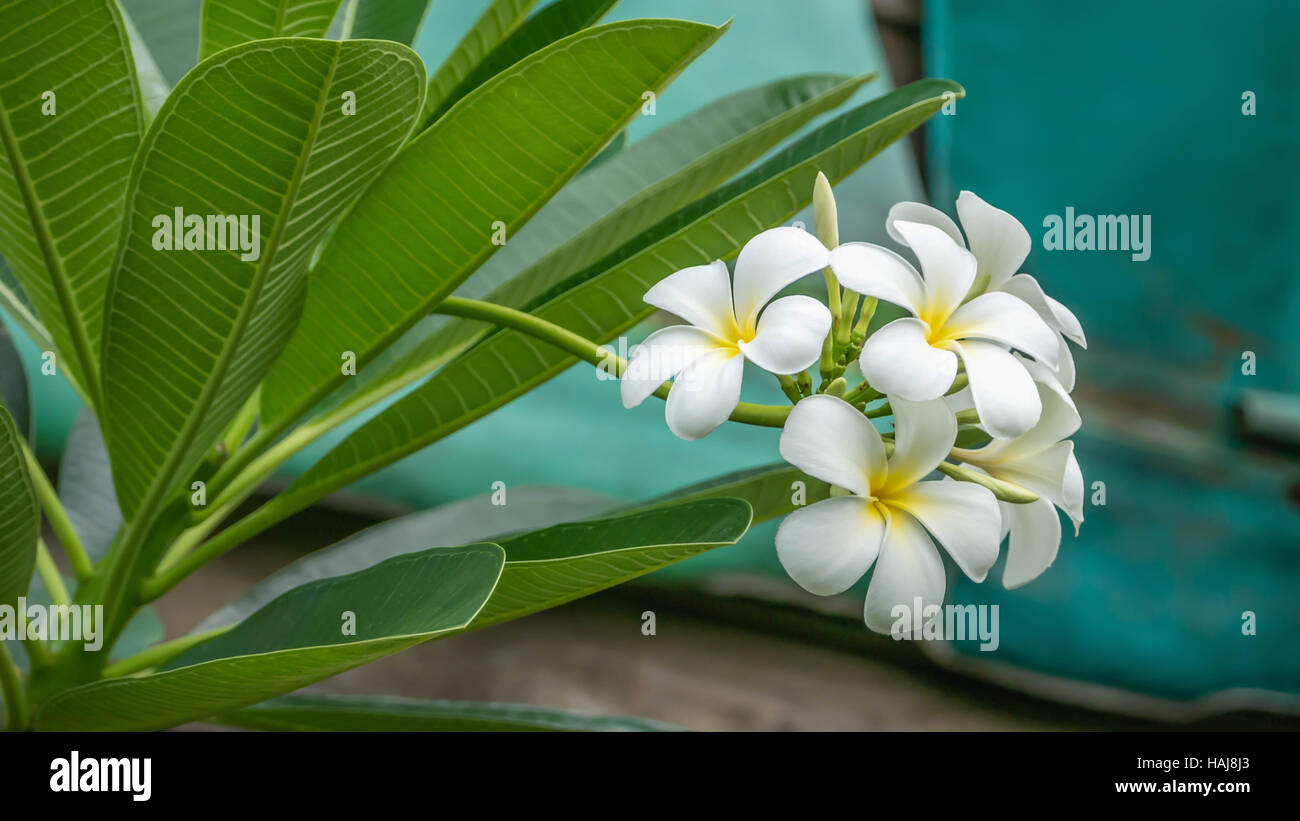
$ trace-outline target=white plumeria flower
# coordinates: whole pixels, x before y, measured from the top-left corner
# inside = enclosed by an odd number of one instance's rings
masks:
[[[961,191],[955,206],[967,239],[953,221],[941,211],[923,203],[903,202],[892,206],[885,225],[891,237],[902,244],[910,244],[904,234],[896,229],[896,223],[902,221],[929,224],[942,230],[973,253],[978,262],[977,280],[985,283],[981,292],[1001,291],[1012,294],[1030,305],[1057,335],[1058,363],[1054,370],[1058,379],[1067,392],[1073,390],[1075,381],[1073,356],[1065,340],[1069,339],[1086,350],[1086,339],[1080,322],[1068,308],[1045,293],[1034,277],[1017,271],[1028,256],[1032,243],[1029,233],[1014,216],[991,205],[970,191]]]
[[[682,439],[695,440],[707,435],[726,420],[739,402],[744,359],[774,374],[792,374],[803,370],[819,359],[822,345],[831,325],[830,311],[820,302],[808,296],[788,296],[767,304],[780,290],[804,276],[826,266],[828,251],[822,243],[803,229],[781,226],[758,234],[744,245],[736,261],[734,290],[723,261],[679,270],[651,287],[644,298],[647,303],[684,318],[690,324],[673,326],[653,332],[634,354],[620,385],[625,408],[638,406],[668,379],[676,377],[666,402],[666,421],[671,431]]]
[[[1054,506],[1059,508],[1073,521],[1076,537],[1083,519],[1083,478],[1069,437],[1080,428],[1081,419],[1074,404],[1050,373],[1035,363],[1027,363],[1034,375],[1043,409],[1039,422],[1027,433],[1010,440],[995,440],[979,449],[953,448],[953,457],[979,468],[995,478],[1017,483],[1039,495],[1039,500],[1026,504],[999,503],[1002,515],[1002,536],[1010,535],[1007,560],[1003,575],[1003,585],[1010,590],[1033,580],[1052,564],[1058,552],[1061,536],[1061,525]]]
[[[1028,431],[1037,421],[1042,408],[1032,378],[1008,347],[1019,349],[1055,368],[1058,356],[1057,336],[1027,303],[1005,292],[985,293],[963,304],[976,276],[977,259],[942,230],[927,224],[897,220],[892,228],[904,237],[920,261],[924,278],[903,258],[889,249],[867,243],[844,243],[830,253],[830,265],[842,285],[851,290],[899,305],[914,314],[883,326],[865,341],[859,360],[864,377],[877,391],[915,402],[938,398],[949,389],[957,372],[959,356],[965,367],[975,404],[987,432],[998,438],[1012,438]]]
[[[1000,517],[996,499],[987,488],[968,482],[923,481],[947,456],[958,432],[955,417],[942,399],[913,403],[899,397],[889,397],[894,412],[896,445],[888,460],[882,439],[870,421],[845,401],[828,395],[816,395],[800,401],[792,410],[779,441],[782,458],[807,473],[853,494],[834,497],[795,511],[782,522],[776,537],[778,556],[787,573],[802,587],[818,596],[844,592],[875,564],[864,607],[865,624],[876,632],[889,633],[896,620],[895,606],[911,607],[918,596],[924,610],[943,601],[946,585],[944,566],[931,538],[937,539],[965,574],[977,583],[983,580],[996,560],[1000,541]]]

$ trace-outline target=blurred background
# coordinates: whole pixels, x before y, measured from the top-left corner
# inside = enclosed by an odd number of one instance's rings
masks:
[[[1000,566],[979,586],[950,571],[947,602],[1000,605],[1000,647],[980,653],[975,642],[899,642],[867,632],[860,619],[865,584],[830,600],[807,595],[784,576],[773,549],[774,522],[754,529],[741,541],[604,594],[510,624],[418,648],[318,685],[326,691],[527,702],[596,712],[638,714],[695,729],[978,729],[1222,727],[1300,727],[1300,209],[1293,194],[1300,122],[1295,106],[1300,7],[1294,0],[1034,4],[1004,0],[623,0],[609,18],[680,17],[716,23],[735,17],[731,30],[672,85],[629,132],[633,140],[731,92],[794,74],[882,72],[857,102],[922,76],[953,78],[968,96],[837,187],[841,238],[887,243],[883,216],[897,200],[924,200],[953,215],[956,194],[966,188],[1022,220],[1036,243],[1024,268],[1079,316],[1090,346],[1076,354],[1083,428],[1075,440],[1089,498],[1080,536],[1065,534],[1056,563],[1035,582],[1014,592],[1000,588]],[[158,603],[162,631],[179,635],[273,569],[386,516],[486,494],[494,484],[567,486],[619,500],[644,499],[734,470],[777,462],[776,431],[728,425],[698,443],[682,442],[666,431],[661,403],[623,411],[616,386],[583,366],[231,554]],[[1138,262],[1122,251],[1045,251],[1044,218],[1074,213],[1146,215],[1151,218],[1150,259]],[[78,408],[70,390],[51,379],[33,378],[40,456],[54,464]],[[427,65],[436,65],[485,5],[485,0],[434,0],[416,44]],[[746,399],[784,402],[774,383],[750,377]],[[39,373],[39,352],[22,340],[29,373]],[[188,67],[156,55],[172,82]],[[198,34],[181,28],[173,35],[179,54]],[[645,611],[656,613],[656,635],[640,632]],[[337,437],[289,467],[300,472]],[[660,317],[630,336],[633,343],[669,319]]]

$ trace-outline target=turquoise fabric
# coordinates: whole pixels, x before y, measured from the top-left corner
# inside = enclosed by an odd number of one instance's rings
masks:
[[[956,78],[969,92],[952,116],[935,118],[929,146],[932,202],[950,213],[958,190],[970,189],[1024,221],[1036,243],[1024,268],[1077,313],[1087,332],[1090,348],[1078,356],[1083,430],[1076,446],[1086,482],[1106,482],[1107,506],[1088,506],[1080,538],[1066,537],[1055,565],[1034,583],[1010,594],[999,587],[1000,566],[983,586],[958,579],[949,594],[955,601],[1000,603],[1002,643],[998,653],[982,654],[970,642],[953,645],[962,656],[1184,701],[1239,687],[1300,693],[1300,512],[1295,488],[1300,466],[1282,454],[1243,450],[1228,434],[1228,408],[1244,387],[1300,392],[1300,279],[1296,274],[1300,229],[1293,165],[1300,150],[1300,116],[1294,107],[1300,6],[1292,2],[1221,4],[1198,0],[1176,4],[964,2],[929,0],[924,21],[927,74]],[[1142,263],[1121,252],[1046,251],[1042,242],[1046,215],[1063,215],[1068,205],[1081,214],[1143,214],[1152,216],[1152,256]],[[1258,356],[1257,375],[1243,375],[1241,356],[1248,349]],[[1243,635],[1244,612],[1256,618],[1257,635]],[[1244,93],[1253,92],[1257,114],[1243,115]],[[1238,693],[1249,704],[1275,703],[1265,696]]]

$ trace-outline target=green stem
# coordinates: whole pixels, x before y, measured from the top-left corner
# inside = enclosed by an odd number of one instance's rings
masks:
[[[0,640],[0,689],[3,693],[8,717],[7,727],[11,731],[23,730],[27,724],[27,708],[26,695],[23,688],[21,674],[13,660],[5,643]]]
[[[858,306],[860,295],[855,292],[846,290],[842,302],[842,307],[836,332],[835,347],[837,356],[847,349],[850,340],[851,330],[854,323],[854,315]]]
[[[784,393],[791,402],[797,404],[802,397],[798,386],[794,377],[790,375],[777,375],[781,388]]]
[[[50,651],[40,639],[23,638],[22,642],[28,657],[30,670],[34,672],[40,670],[48,669],[54,662]]]
[[[261,388],[259,386],[250,397],[229,426],[225,435],[218,446],[227,455],[235,453],[243,443],[258,416],[260,409]]]
[[[985,487],[994,493],[999,500],[1017,504],[1024,504],[1038,500],[1039,496],[1031,491],[1015,483],[998,479],[964,465],[959,465],[944,461],[940,463],[937,469],[942,473],[956,480],[971,482]]]
[[[847,392],[843,398],[851,404],[865,401],[869,402],[884,397],[881,393],[872,388],[868,383],[863,382]]]
[[[36,568],[46,588],[52,603],[58,605],[70,605],[71,599],[59,571],[45,542],[42,538],[37,545]]]
[[[106,666],[103,671],[104,678],[114,678],[128,675],[165,664],[195,646],[227,632],[235,626],[233,624],[184,636],[152,646],[141,652]]]
[[[94,567],[83,547],[58,497],[57,493],[31,451],[24,442],[22,447],[34,488],[49,523],[70,561],[75,577],[78,581],[85,581],[94,575]]]

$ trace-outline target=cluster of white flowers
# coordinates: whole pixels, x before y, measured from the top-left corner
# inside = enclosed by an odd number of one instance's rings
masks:
[[[1010,537],[1003,582],[1010,589],[1034,579],[1053,562],[1062,536],[1057,507],[1080,528],[1084,483],[1069,437],[1081,426],[1071,394],[1074,384],[1074,363],[1066,339],[1085,347],[1082,328],[1072,312],[1045,294],[1034,277],[1018,272],[1032,244],[1022,223],[967,191],[955,203],[962,229],[941,211],[917,202],[894,205],[885,224],[889,235],[915,255],[921,272],[895,250],[860,241],[839,244],[829,186],[820,175],[814,200],[821,239],[793,226],[767,230],[747,242],[736,260],[734,286],[722,261],[678,271],[652,287],[644,300],[689,322],[657,331],[635,352],[621,383],[624,405],[633,408],[671,378],[665,417],[672,432],[685,439],[699,439],[726,421],[739,405],[744,360],[779,376],[795,404],[786,418],[778,447],[785,461],[832,486],[832,497],[792,512],[781,524],[775,541],[780,561],[793,580],[812,593],[828,596],[846,591],[875,564],[865,603],[865,623],[877,633],[900,629],[895,607],[942,605],[946,575],[935,539],[969,578],[981,583],[996,560],[1002,540]],[[808,296],[775,297],[786,285],[826,268],[831,308]],[[891,303],[910,313],[865,334],[877,300]],[[960,417],[990,440],[978,449],[956,447]],[[850,390],[841,374],[855,356],[864,381]],[[881,435],[869,417],[893,416],[893,432]],[[821,361],[821,384],[814,393],[805,370]],[[950,477],[926,481],[941,466]]]

